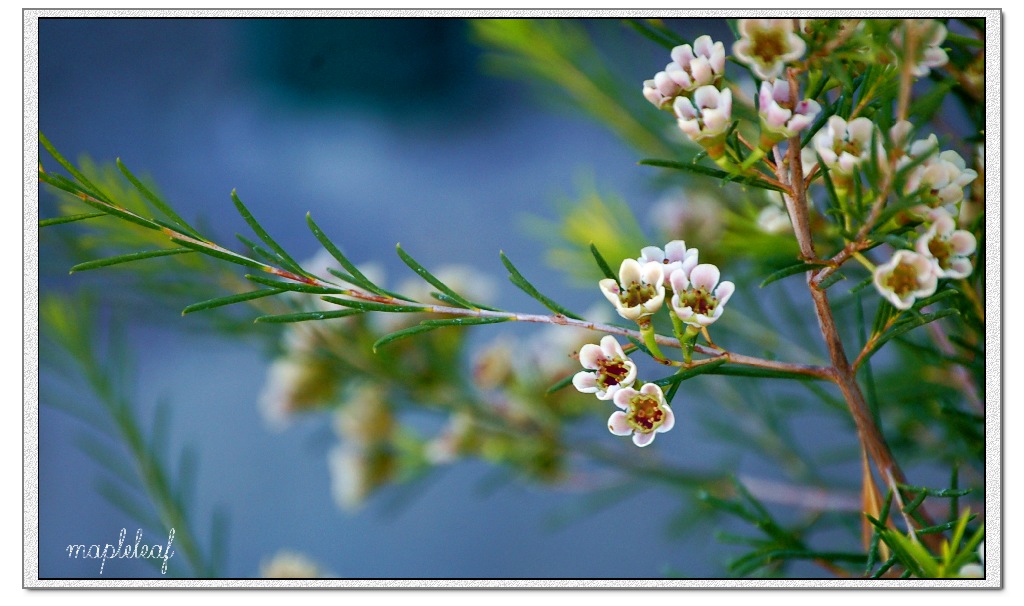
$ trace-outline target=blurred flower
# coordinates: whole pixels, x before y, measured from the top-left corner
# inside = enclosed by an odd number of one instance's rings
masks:
[[[786,64],[802,57],[806,49],[806,44],[794,31],[793,19],[740,19],[738,27],[742,38],[733,44],[733,52],[739,60],[751,66],[758,77],[764,80],[772,80],[781,74]]]
[[[792,137],[812,124],[822,109],[815,100],[805,99],[791,105],[789,81],[777,80],[773,83],[762,81],[759,97],[759,110],[762,130],[761,148],[767,150],[779,142]]]
[[[670,302],[671,307],[677,317],[685,323],[698,327],[708,326],[716,321],[722,315],[725,306],[735,290],[735,285],[729,281],[719,283],[720,271],[714,264],[699,264],[689,272],[677,271],[670,276],[670,280],[674,294]]]
[[[332,494],[337,505],[344,510],[353,511],[358,510],[373,491],[391,481],[394,477],[397,466],[394,455],[389,449],[381,447],[365,448],[351,444],[341,444],[331,449],[328,455],[328,464],[331,481]]]
[[[937,278],[933,264],[928,257],[908,250],[898,250],[887,264],[877,266],[874,273],[874,283],[878,292],[897,308],[903,310],[909,309],[918,298],[929,296],[935,292],[937,285]]]
[[[966,167],[964,159],[954,150],[945,150],[936,156],[930,157],[921,164],[912,169],[906,180],[903,192],[910,193],[921,190],[925,208],[915,209],[920,214],[924,214],[928,208],[944,207],[953,215],[957,214],[957,206],[964,198],[964,189],[978,177],[977,172]],[[908,158],[918,158],[921,154],[932,153],[939,148],[935,135],[931,135],[928,139],[915,142],[910,149]]]
[[[360,383],[349,387],[344,396],[344,401],[335,416],[334,428],[337,434],[346,442],[362,446],[370,446],[390,439],[395,427],[395,421],[392,412],[385,399],[387,392],[383,386],[369,383]]]
[[[303,554],[287,550],[283,550],[276,553],[270,561],[261,563],[260,570],[261,577],[271,579],[301,579],[324,578],[331,577],[317,563]]]
[[[297,412],[313,410],[325,406],[336,392],[338,381],[334,367],[328,359],[314,356],[300,355],[280,357],[272,363],[268,371],[265,383],[258,398],[258,407],[269,428],[280,431],[287,426],[291,416]]]
[[[684,269],[688,273],[698,262],[698,251],[695,247],[687,249],[684,240],[674,240],[666,244],[664,251],[663,249],[653,246],[644,247],[641,251],[641,256],[636,260],[642,265],[653,262],[663,264],[663,275],[670,276],[676,269]]]
[[[713,84],[724,75],[725,57],[724,45],[720,42],[713,42],[710,36],[705,35],[696,39],[692,48],[689,44],[677,46],[670,51],[673,61],[666,66],[665,70],[657,73],[653,79],[644,82],[643,95],[653,104],[660,109],[667,107],[677,95],[691,92],[701,86]]]
[[[792,225],[788,213],[783,209],[774,205],[770,205],[763,208],[759,214],[757,220],[757,224],[760,229],[766,233],[771,234],[780,234],[792,231]]]
[[[598,283],[603,294],[615,307],[619,315],[625,319],[637,321],[652,315],[660,309],[664,301],[665,295],[663,264],[653,262],[642,265],[634,259],[624,259],[620,266],[618,283],[613,279],[603,279]]]
[[[447,425],[440,434],[426,443],[424,449],[424,455],[427,461],[436,465],[451,463],[460,457],[466,450],[474,434],[475,422],[470,414],[459,412],[451,414]]]
[[[732,113],[732,98],[730,89],[719,90],[713,86],[702,86],[695,91],[692,101],[685,97],[677,97],[673,105],[679,128],[692,140],[706,147],[717,144],[728,129]]]
[[[473,356],[473,378],[478,388],[486,390],[499,389],[508,383],[514,376],[514,363],[516,351],[520,345],[506,335],[501,335],[486,346]]]
[[[700,233],[702,237],[710,241],[716,241],[723,231],[722,204],[717,198],[701,192],[691,193],[680,190],[667,194],[652,207],[649,214],[650,220],[659,236],[669,239],[678,238],[685,234]]]
[[[932,212],[933,224],[916,242],[917,252],[931,259],[935,266],[935,272],[938,278],[966,278],[972,271],[972,263],[967,257],[975,252],[978,242],[973,234],[965,230],[956,230],[955,220],[945,210],[937,209]]]
[[[661,388],[654,383],[645,383],[638,391],[632,388],[624,388],[616,392],[613,401],[622,410],[614,412],[608,420],[609,430],[615,435],[623,436],[632,434],[634,444],[640,447],[646,446],[653,442],[656,433],[663,433],[672,429],[675,423],[673,412],[666,402]]]
[[[904,21],[904,27],[895,30],[892,34],[892,39],[895,45],[900,49],[904,48],[905,30],[913,27],[919,37],[915,49],[912,68],[912,74],[916,77],[924,77],[930,73],[931,68],[939,67],[948,63],[948,57],[945,51],[941,46],[947,35],[947,29],[942,23],[931,19],[909,19]]]
[[[872,139],[877,128],[870,119],[863,117],[848,122],[839,116],[831,116],[824,127],[815,134],[811,144],[826,166],[844,176],[849,177],[861,162],[870,158]],[[884,159],[884,152],[879,146],[878,157]]]
[[[600,340],[600,346],[588,343],[581,348],[579,355],[580,362],[585,370],[575,374],[572,381],[575,388],[582,393],[594,393],[599,400],[610,400],[619,389],[632,386],[637,377],[637,367],[625,354],[614,336],[606,335]]]
[[[979,563],[972,563],[964,565],[959,571],[957,576],[960,578],[985,578],[984,559],[985,561],[984,552],[985,543],[983,540],[978,547],[978,553]]]

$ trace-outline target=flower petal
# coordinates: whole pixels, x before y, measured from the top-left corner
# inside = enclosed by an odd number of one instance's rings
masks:
[[[636,260],[627,258],[623,260],[620,266],[619,275],[620,278],[619,283],[626,287],[633,283],[640,283],[641,279],[642,266]]]
[[[735,290],[735,284],[730,281],[722,281],[715,290],[714,293],[718,300],[718,308],[722,308],[726,304],[733,294]]]
[[[690,273],[690,281],[693,286],[697,288],[703,287],[709,292],[713,291],[720,278],[720,271],[714,264],[698,264]]]
[[[650,444],[654,441],[656,434],[654,431],[649,433],[633,433],[633,441],[636,446],[640,447],[644,447]]]
[[[572,381],[574,387],[581,393],[595,393],[600,389],[597,383],[597,377],[595,373],[588,371],[582,371],[574,374]]]
[[[622,409],[627,410],[630,408],[630,400],[637,395],[638,392],[634,389],[630,388],[623,388],[615,393],[612,399],[615,405]]]
[[[588,343],[582,346],[579,353],[579,359],[582,366],[587,369],[594,370],[598,368],[601,361],[605,360],[606,356],[601,347],[597,345]]]
[[[665,418],[663,424],[655,431],[658,433],[664,433],[669,431],[675,426],[675,420],[674,413],[668,405],[661,406],[665,412]]]
[[[628,424],[627,415],[622,411],[614,411],[608,419],[608,426],[611,433],[615,435],[622,436],[628,435],[633,432],[633,428]]]

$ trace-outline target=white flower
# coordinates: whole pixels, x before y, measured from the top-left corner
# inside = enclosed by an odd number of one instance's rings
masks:
[[[270,561],[261,563],[260,572],[262,578],[275,579],[300,579],[323,578],[331,575],[326,574],[318,564],[303,554],[287,550],[283,550],[276,553]]]
[[[973,270],[971,262],[967,257],[976,251],[977,241],[973,234],[965,230],[956,230],[955,220],[945,210],[937,209],[931,213],[933,220],[932,226],[916,241],[917,252],[931,259],[934,264],[937,277],[958,279],[968,277]]]
[[[337,505],[344,510],[351,511],[357,510],[361,506],[372,490],[367,462],[362,449],[350,446],[339,445],[332,449],[328,456],[328,463],[331,479],[331,491]]]
[[[764,80],[772,80],[781,74],[786,64],[802,57],[806,49],[806,44],[794,31],[793,19],[740,19],[738,26],[742,37],[733,46],[733,52],[739,60],[751,66],[758,77]]]
[[[452,414],[445,429],[437,436],[427,442],[424,446],[424,455],[427,461],[436,465],[452,463],[464,452],[469,440],[473,435],[475,423],[471,415],[463,412],[458,412]]]
[[[698,233],[710,240],[715,240],[720,236],[723,229],[723,205],[717,198],[702,192],[687,192],[680,190],[665,195],[649,211],[649,222],[660,236],[667,239],[677,237],[685,233]]]
[[[582,393],[594,393],[599,400],[610,400],[619,389],[632,386],[636,379],[637,369],[635,365],[624,353],[614,336],[606,335],[600,340],[600,346],[588,343],[582,347],[579,353],[580,362],[585,370],[576,374],[572,381],[575,388]]]
[[[673,429],[675,421],[673,412],[666,402],[661,388],[654,383],[646,383],[638,390],[631,388],[625,388],[616,392],[613,401],[621,410],[614,412],[608,420],[609,430],[615,435],[624,436],[632,434],[634,444],[642,448],[652,443],[657,433],[663,433]]]
[[[979,563],[972,563],[962,566],[958,573],[959,578],[985,578],[984,559],[984,548],[985,544],[983,540],[978,547],[978,551]]]
[[[759,214],[757,220],[758,227],[764,232],[770,234],[779,234],[792,231],[792,225],[788,213],[783,209],[774,205],[770,205],[763,208]]]
[[[391,409],[386,400],[387,393],[384,387],[371,383],[362,383],[349,386],[344,396],[344,403],[338,410],[334,419],[334,428],[338,436],[348,443],[368,447],[387,441],[392,435],[395,425],[395,420]]]
[[[871,120],[865,117],[857,118],[849,122],[838,116],[831,116],[824,127],[815,134],[812,145],[826,166],[844,176],[851,176],[858,165],[871,157],[871,144],[876,128]],[[878,158],[884,158],[884,152],[880,146],[881,138],[879,138]]]
[[[964,159],[954,150],[946,150],[926,160],[920,165],[914,168],[907,177],[903,192],[908,193],[922,190],[925,206],[930,208],[947,207],[954,214],[957,206],[964,198],[964,188],[977,178],[977,172],[966,167]],[[934,152],[938,146],[936,137],[932,134],[928,139],[917,141],[911,147],[909,153],[910,158],[915,158],[925,153]]]
[[[706,140],[720,138],[726,131],[730,124],[732,108],[732,100],[731,91],[727,89],[720,91],[713,86],[704,86],[697,89],[693,96],[693,101],[685,97],[677,97],[673,105],[679,128],[693,140],[699,143]]]
[[[735,290],[735,285],[729,281],[719,283],[720,271],[714,264],[699,264],[689,272],[677,271],[670,276],[670,281],[674,294],[670,302],[672,309],[680,320],[693,326],[702,327],[712,324],[722,315],[725,306]]]
[[[692,48],[689,44],[678,46],[672,49],[671,54],[673,61],[666,66],[665,70],[656,74],[654,79],[645,81],[643,91],[645,97],[660,110],[670,104],[673,98],[682,93],[689,93],[701,86],[713,84],[724,75],[725,63],[725,51],[722,42],[713,42],[710,36],[705,35],[696,39]]]
[[[932,261],[928,257],[909,250],[898,250],[888,263],[876,267],[874,274],[874,283],[878,292],[897,308],[903,310],[909,309],[917,299],[933,294],[937,286],[937,278]]]
[[[338,381],[336,370],[327,360],[315,356],[297,355],[281,357],[275,360],[268,370],[265,383],[258,398],[258,407],[268,427],[276,431],[283,430],[288,424],[292,415],[298,412],[310,410],[326,405],[337,389]]]
[[[636,260],[642,265],[652,262],[663,263],[663,275],[670,276],[676,269],[685,269],[688,273],[698,262],[698,251],[695,247],[687,249],[684,240],[674,240],[666,244],[664,250],[654,246],[644,247],[641,251],[641,256]]]
[[[653,262],[642,265],[634,259],[626,259],[621,262],[618,283],[612,279],[603,279],[598,283],[603,294],[615,307],[620,316],[626,319],[636,321],[654,314],[661,308],[665,297],[663,264]]]
[[[905,20],[905,28],[915,28],[920,37],[917,43],[914,61],[911,71],[915,77],[927,76],[932,68],[939,67],[948,63],[948,56],[941,46],[947,35],[947,29],[942,23],[929,19]],[[897,29],[891,36],[897,47],[902,48],[904,43],[904,29]]]
[[[801,100],[789,109],[791,105],[789,82],[782,80],[777,80],[773,83],[766,81],[762,82],[759,97],[759,110],[762,128],[769,134],[768,141],[772,144],[792,137],[812,124],[822,109],[816,101],[809,99]]]

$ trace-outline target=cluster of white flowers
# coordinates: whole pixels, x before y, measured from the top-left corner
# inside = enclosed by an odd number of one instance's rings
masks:
[[[638,259],[626,259],[621,262],[618,280],[604,279],[599,282],[600,289],[622,318],[642,323],[662,307],[666,299],[667,288],[671,311],[685,323],[699,328],[710,325],[720,317],[728,300],[734,292],[735,284],[727,281],[719,283],[720,271],[715,265],[698,263],[698,252],[696,248],[687,248],[683,240],[675,240],[667,244],[664,249],[646,246]]]
[[[904,28],[916,28],[921,38],[917,44],[914,58],[915,62],[910,68],[915,77],[922,77],[927,76],[932,68],[943,66],[948,63],[948,55],[941,46],[947,35],[947,29],[942,23],[931,19],[913,19],[905,21]],[[904,29],[900,28],[895,30],[892,35],[892,39],[895,46],[902,49],[904,45]]]
[[[661,309],[667,299],[671,314],[696,333],[719,319],[735,289],[733,282],[720,281],[720,270],[713,264],[699,264],[697,248],[687,248],[684,240],[673,240],[663,248],[652,246],[643,248],[638,259],[627,258],[620,264],[619,279],[603,279],[598,286],[622,318],[632,320],[649,330],[651,317]],[[666,432],[674,426],[674,417],[659,386],[638,380],[636,367],[613,336],[602,337],[599,345],[587,344],[580,349],[579,360],[584,369],[573,377],[573,384],[579,392],[595,394],[599,400],[612,400],[620,409],[609,418],[609,430],[616,435],[632,435],[636,446],[646,446],[652,442],[656,433]]]
[[[758,77],[767,81],[773,80],[782,74],[786,64],[802,57],[806,50],[806,43],[795,31],[793,19],[740,19],[738,25],[741,38],[733,45],[733,52],[739,60],[749,65]]]
[[[625,436],[631,435],[635,445],[643,447],[652,443],[657,433],[668,432],[675,425],[674,414],[666,401],[660,387],[653,383],[642,383],[638,390],[635,386],[638,382],[636,366],[624,352],[621,346],[613,336],[607,335],[601,339],[600,345],[586,344],[580,351],[580,361],[584,369],[573,377],[573,385],[582,393],[594,393],[599,400],[611,400],[620,410],[613,412],[608,421],[609,430],[615,435]]]
[[[724,153],[723,141],[732,120],[732,91],[728,88],[719,88],[725,70],[725,46],[706,35],[697,38],[692,48],[688,44],[675,47],[671,52],[673,61],[643,85],[643,96],[660,109],[671,108],[676,116],[679,128],[693,141],[705,148],[712,159],[719,161]],[[802,57],[807,45],[794,30],[793,19],[739,19],[741,38],[733,46],[733,52],[738,60],[748,64],[757,76],[764,80],[759,95],[762,132],[760,146],[764,151],[807,128],[822,110],[816,101],[791,99],[791,92],[786,80],[776,80],[787,64]]]
[[[964,189],[977,178],[977,172],[967,168],[963,158],[953,150],[940,151],[935,135],[908,144],[911,123],[902,120],[890,130],[890,139],[895,149],[897,171],[919,161],[905,178],[904,194],[920,194],[924,203],[912,210],[913,218],[923,220],[921,231],[914,244],[913,250],[898,250],[888,262],[877,267],[874,274],[874,283],[879,292],[898,309],[909,309],[918,299],[935,293],[940,278],[960,279],[968,277],[974,271],[969,257],[977,250],[977,240],[971,232],[957,229],[956,217],[964,197]]]

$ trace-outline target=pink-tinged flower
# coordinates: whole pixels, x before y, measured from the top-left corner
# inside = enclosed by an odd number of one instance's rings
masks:
[[[917,42],[914,63],[911,69],[912,73],[915,77],[922,77],[927,76],[932,68],[939,67],[948,63],[948,56],[941,46],[947,35],[947,29],[942,23],[929,19],[911,19],[904,22],[904,28],[915,28],[919,37]],[[898,29],[892,33],[892,40],[898,48],[903,48],[905,35],[903,29]]]
[[[928,208],[948,207],[955,214],[957,206],[964,198],[964,189],[978,177],[977,172],[966,167],[964,159],[955,151],[946,150],[933,157],[926,160],[920,165],[914,168],[907,177],[904,188],[905,194],[921,190],[924,204]],[[909,157],[915,158],[925,153],[934,153],[938,146],[936,137],[932,135],[928,139],[915,142],[910,148]],[[922,212],[927,209],[917,209]]]
[[[924,255],[908,250],[898,250],[888,263],[876,267],[874,274],[874,283],[878,292],[897,308],[903,310],[910,309],[918,298],[929,296],[935,292],[937,285],[937,278],[932,261]]]
[[[603,294],[616,308],[617,313],[623,318],[636,321],[654,314],[662,307],[665,296],[663,264],[659,263],[647,263],[642,265],[634,259],[626,259],[621,262],[618,283],[612,279],[603,279],[598,283]]]
[[[773,83],[762,81],[759,97],[759,108],[762,130],[762,135],[769,147],[782,140],[790,138],[810,126],[817,117],[821,110],[820,105],[815,101],[807,98],[791,105],[789,82],[782,80],[777,80]]]
[[[848,122],[839,116],[831,116],[824,127],[815,134],[812,145],[826,166],[844,176],[851,176],[858,165],[871,157],[871,146],[876,127],[870,119],[862,117]],[[878,158],[884,158],[884,152],[880,147],[881,138],[879,137]]]
[[[616,392],[613,401],[621,410],[614,412],[608,420],[609,430],[615,435],[624,436],[632,434],[634,444],[642,448],[652,443],[657,433],[663,433],[672,429],[675,423],[673,411],[665,401],[661,388],[654,383],[645,383],[639,391],[632,388],[624,388]]]
[[[724,74],[725,64],[725,51],[722,42],[713,42],[710,36],[705,35],[696,39],[692,47],[688,44],[678,46],[672,49],[671,54],[673,61],[666,66],[665,70],[655,75],[654,79],[645,81],[643,91],[646,98],[659,109],[663,109],[671,104],[672,100],[679,94],[687,94],[699,87],[716,83]]]
[[[606,335],[600,340],[600,346],[588,343],[582,347],[579,354],[580,363],[585,370],[576,374],[572,381],[575,388],[582,393],[594,393],[599,400],[610,400],[619,389],[632,386],[636,379],[637,369],[635,365],[624,353],[614,336]]]
[[[726,281],[719,283],[720,271],[714,264],[699,264],[689,272],[677,271],[670,276],[670,281],[674,294],[670,302],[671,307],[677,317],[685,323],[698,327],[703,327],[712,324],[722,315],[725,306],[735,290],[734,282]]]
[[[740,19],[738,26],[742,38],[733,45],[733,52],[739,60],[751,66],[756,75],[763,80],[773,80],[781,74],[786,64],[801,58],[806,50],[806,44],[794,30],[793,19]]]
[[[955,220],[945,210],[937,209],[931,215],[934,221],[931,226],[916,242],[917,252],[932,260],[937,277],[959,279],[968,277],[973,269],[971,262],[967,257],[976,252],[977,240],[973,234],[965,230],[956,230]]]
[[[663,275],[670,276],[676,269],[684,269],[688,273],[698,262],[698,251],[695,247],[687,249],[684,240],[674,240],[666,244],[664,250],[654,246],[644,247],[641,251],[641,256],[636,260],[643,265],[647,263],[654,262],[663,264]]]
[[[699,143],[708,140],[714,140],[723,136],[729,126],[732,115],[732,98],[730,89],[720,90],[711,85],[698,88],[694,93],[692,101],[685,97],[677,97],[673,105],[679,128],[693,140]]]

